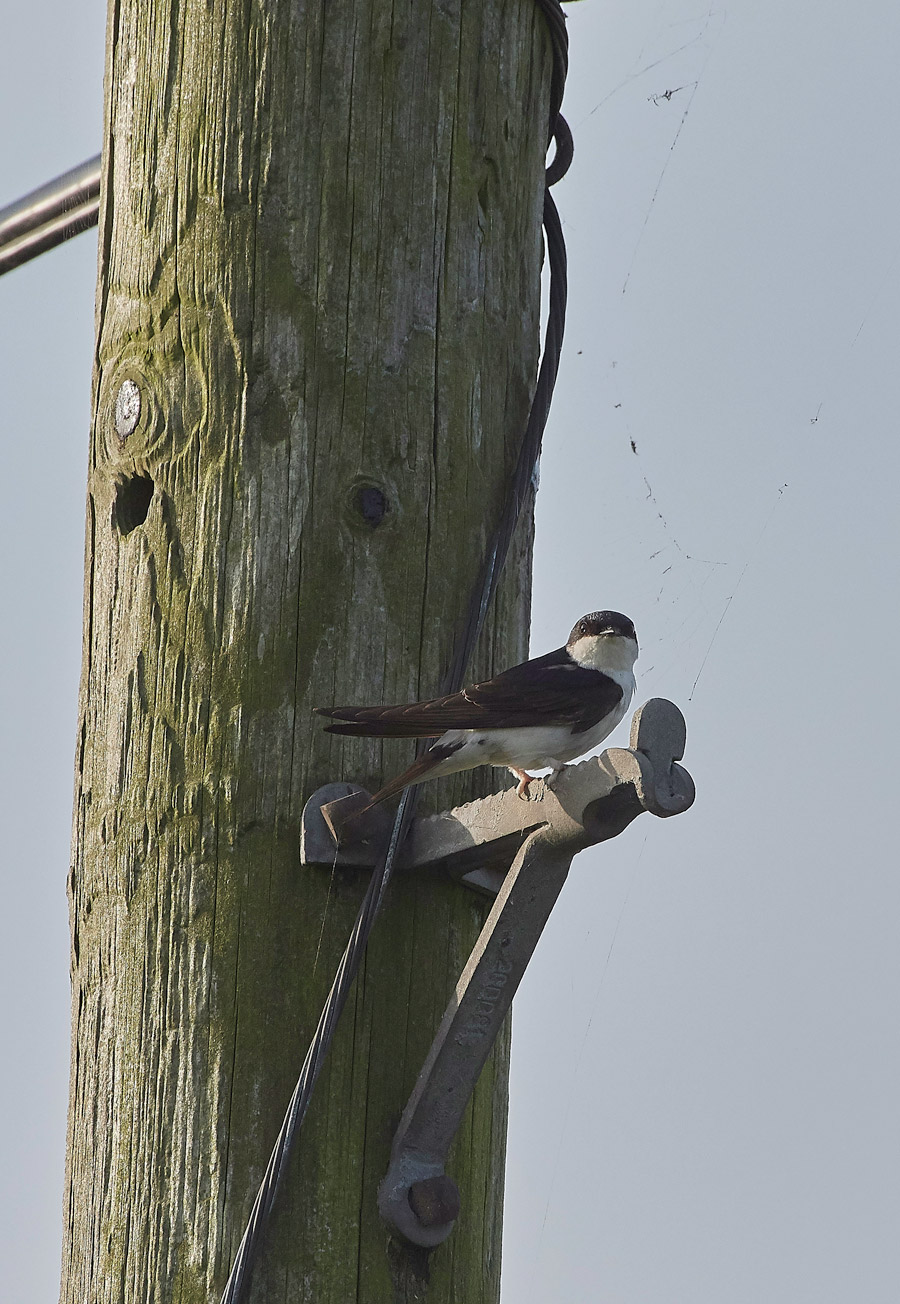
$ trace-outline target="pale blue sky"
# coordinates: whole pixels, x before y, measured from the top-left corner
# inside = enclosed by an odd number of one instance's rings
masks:
[[[720,9],[671,0],[569,6],[572,61],[565,109],[576,135],[576,164],[558,190],[573,278],[565,354],[542,462],[532,649],[556,647],[578,615],[603,605],[629,612],[642,639],[638,696],[668,695],[684,709],[698,800],[689,815],[663,823],[645,815],[617,841],[580,857],[515,1004],[503,1304],[895,1304],[898,1294],[898,863],[894,840],[898,554],[900,263],[897,63],[900,13],[896,6],[738,0]],[[0,635],[0,816],[4,824],[0,1031],[6,1052],[0,1084],[0,1283],[5,1298],[36,1302],[56,1298],[68,1064],[68,937],[65,896],[80,639],[83,519],[96,243],[91,233],[0,280],[0,598],[8,615]],[[18,7],[0,49],[0,205],[96,152],[100,141],[103,7]]]

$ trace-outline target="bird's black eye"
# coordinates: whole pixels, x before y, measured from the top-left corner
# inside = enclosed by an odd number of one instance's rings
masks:
[[[582,621],[579,625],[579,629],[582,634],[588,634],[588,627],[586,622]]]

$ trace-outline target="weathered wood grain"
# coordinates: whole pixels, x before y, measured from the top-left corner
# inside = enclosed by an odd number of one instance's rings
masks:
[[[85,631],[71,881],[73,1041],[62,1300],[76,1303],[216,1300],[364,886],[358,873],[297,865],[301,805],[319,783],[344,777],[373,787],[410,760],[410,745],[327,737],[310,715],[313,704],[405,700],[438,689],[522,433],[537,357],[541,192],[550,62],[548,37],[533,0],[111,0],[108,34],[106,133],[86,557]],[[374,1203],[393,1128],[481,921],[480,900],[454,884],[396,882],[324,1070],[255,1281],[254,1300],[331,1303],[421,1299],[472,1304],[498,1298],[508,1041],[488,1064],[451,1161],[465,1204],[456,1233],[432,1257],[427,1290],[418,1265],[389,1244]],[[472,672],[490,672],[526,653],[531,533],[524,523]],[[135,431],[123,440],[115,427],[115,401],[126,378],[137,382],[143,403]],[[444,805],[484,790],[487,778],[460,777],[429,794]],[[132,482],[136,475],[153,481],[146,520]]]

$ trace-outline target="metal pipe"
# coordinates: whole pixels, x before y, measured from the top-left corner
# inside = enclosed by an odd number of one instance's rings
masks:
[[[100,155],[90,159],[0,210],[0,275],[29,260],[96,224],[99,216]]]

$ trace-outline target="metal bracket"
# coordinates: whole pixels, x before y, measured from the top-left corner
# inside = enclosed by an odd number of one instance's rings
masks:
[[[664,818],[689,809],[696,793],[689,773],[677,763],[683,755],[686,733],[682,712],[666,699],[650,699],[633,717],[629,749],[612,749],[562,771],[552,789],[542,782],[534,796],[523,802],[512,789],[453,810],[414,821],[400,862],[405,868],[442,867],[471,886],[496,895],[491,911],[456,987],[394,1137],[390,1167],[379,1189],[379,1211],[392,1228],[414,1244],[432,1248],[448,1237],[459,1209],[459,1194],[444,1170],[446,1157],[478,1077],[577,852],[617,835],[644,810]],[[301,857],[304,863],[372,864],[383,824],[378,816],[364,828],[360,820],[349,825],[358,838],[348,845],[340,835],[342,810],[364,804],[352,785],[329,785],[311,797],[304,812]]]

